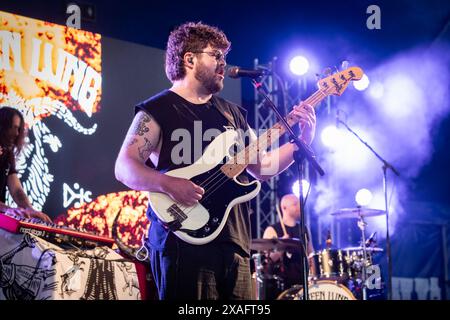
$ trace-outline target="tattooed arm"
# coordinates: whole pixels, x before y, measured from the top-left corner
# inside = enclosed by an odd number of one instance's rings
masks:
[[[150,115],[143,111],[139,111],[136,115],[127,133],[115,164],[115,171],[116,179],[120,181],[129,187],[136,190],[161,191],[157,189],[161,184],[160,182],[161,176],[158,172],[147,167],[145,163],[153,152],[157,157],[159,151],[157,147],[159,146],[161,138],[161,129],[157,122],[152,119]]]
[[[158,123],[146,112],[140,111],[136,115],[132,123],[124,140],[115,165],[115,173],[116,179],[120,181],[133,190],[145,191],[162,192],[168,194],[173,200],[188,205],[193,205],[200,199],[204,190],[188,180],[168,176],[157,171],[145,165],[146,160],[151,156],[152,160],[158,158],[162,143],[161,129]]]

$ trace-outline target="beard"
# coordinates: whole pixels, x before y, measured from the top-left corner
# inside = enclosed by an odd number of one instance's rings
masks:
[[[196,70],[194,74],[195,79],[197,79],[210,94],[214,94],[222,90],[223,88],[223,80],[217,76],[216,72],[219,67],[219,65],[216,70],[212,71],[202,64],[200,64]]]

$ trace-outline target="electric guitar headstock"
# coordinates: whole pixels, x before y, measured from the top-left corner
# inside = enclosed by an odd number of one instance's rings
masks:
[[[351,81],[356,81],[361,79],[364,73],[361,68],[357,67],[351,67],[347,69],[329,76],[325,78],[318,81],[318,86],[320,91],[326,95],[336,95],[340,96],[344,92]]]

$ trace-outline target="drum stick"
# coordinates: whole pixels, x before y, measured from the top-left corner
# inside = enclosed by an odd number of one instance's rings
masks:
[[[286,228],[283,222],[282,216],[280,210],[280,209],[278,204],[276,207],[276,210],[278,214],[280,222],[284,235],[284,236],[288,235],[287,230],[286,232]]]

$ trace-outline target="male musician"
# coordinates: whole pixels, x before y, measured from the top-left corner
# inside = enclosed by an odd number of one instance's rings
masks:
[[[263,237],[267,239],[278,238],[286,239],[289,238],[293,238],[302,239],[299,222],[301,216],[300,207],[300,202],[297,196],[293,194],[287,194],[281,198],[280,204],[282,215],[282,221],[267,227],[264,232]],[[288,288],[296,284],[302,283],[303,270],[301,268],[301,251],[293,249],[285,252],[276,252],[270,253],[270,258],[274,264],[279,264],[281,269],[279,275],[284,281],[285,288]],[[308,241],[307,256],[314,252],[312,241]],[[308,238],[310,238],[309,233],[308,229]],[[310,267],[314,267],[312,264]]]
[[[34,209],[23,189],[20,181],[17,175],[15,158],[21,151],[23,147],[26,133],[24,119],[21,113],[15,109],[10,107],[5,106],[0,108],[0,212],[11,212],[17,215],[29,218],[38,218],[47,222],[51,222],[51,219],[45,214]],[[6,189],[7,187],[12,197],[18,208],[10,208],[5,204],[6,198]]]
[[[166,73],[172,84],[171,88],[163,91],[136,106],[136,114],[117,158],[115,170],[116,178],[132,189],[165,193],[181,206],[192,206],[202,201],[202,197],[213,189],[198,185],[189,180],[168,176],[164,172],[190,165],[202,156],[194,152],[199,144],[203,151],[212,140],[211,132],[221,133],[230,129],[247,131],[249,127],[238,106],[215,95],[222,90],[226,63],[225,58],[230,49],[230,43],[223,32],[217,28],[201,23],[187,22],[172,31],[168,40],[166,54]],[[203,245],[193,245],[181,240],[160,221],[149,205],[147,215],[152,221],[149,232],[149,245],[151,249],[151,264],[160,299],[251,299],[251,281],[249,255],[250,233],[250,220],[248,202],[234,206],[226,220],[224,228],[215,240]],[[262,154],[262,159],[247,166],[247,172],[257,179],[268,179],[286,169],[293,161],[294,144],[287,143],[274,151]],[[292,114],[302,127],[302,140],[310,145],[315,131],[315,113],[310,105],[302,104],[294,107]],[[245,171],[236,178],[242,182],[249,181]],[[228,192],[227,188],[218,184],[219,196]],[[149,159],[157,169],[152,169],[145,164]],[[180,148],[180,144],[187,142],[188,148]],[[263,170],[265,165],[277,170]],[[225,208],[215,208],[221,211]]]

